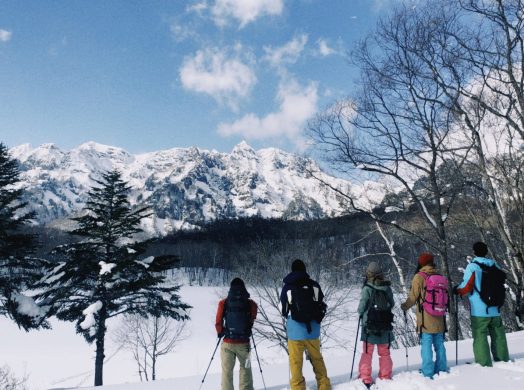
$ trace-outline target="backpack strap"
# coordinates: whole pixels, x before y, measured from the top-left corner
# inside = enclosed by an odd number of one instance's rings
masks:
[[[425,328],[424,321],[424,316],[423,303],[425,299],[426,298],[422,295],[425,295],[424,291],[419,298],[418,302],[417,303],[419,310],[421,314],[421,320],[422,318],[420,329],[420,338],[422,335],[422,329]],[[419,271],[417,274],[419,274],[424,280],[424,286],[423,288],[425,291],[426,287],[426,282],[429,277],[429,275],[423,271]]]
[[[472,261],[471,264],[476,264],[480,269],[482,273],[483,269],[483,268],[481,263],[476,261]],[[480,296],[480,291],[481,290],[477,289],[476,284],[476,279],[475,282],[473,286],[474,287],[474,291],[478,293]]]
[[[478,265],[481,271],[481,274],[484,270],[484,267],[486,267],[486,265],[476,261],[472,261],[471,264],[475,264]],[[480,291],[476,286],[477,282],[475,279],[474,286],[474,291],[479,295],[480,295]],[[489,312],[489,306],[484,303],[486,306],[486,313],[488,316]],[[481,283],[481,280],[478,282]],[[499,310],[500,312],[500,307]]]
[[[223,308],[221,322],[223,329],[224,333],[226,331],[225,326],[225,318],[227,311],[227,303],[228,301],[227,296],[224,302],[224,306]]]

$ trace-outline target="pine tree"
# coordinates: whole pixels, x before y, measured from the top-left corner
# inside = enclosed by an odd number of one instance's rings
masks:
[[[71,233],[83,237],[81,241],[56,248],[53,253],[62,257],[62,261],[52,269],[40,287],[45,291],[38,297],[51,305],[50,313],[61,320],[75,322],[77,332],[83,335],[88,343],[96,343],[95,372],[95,387],[103,384],[104,345],[106,332],[106,323],[111,318],[125,314],[133,314],[171,317],[176,320],[188,319],[187,310],[189,306],[181,302],[177,293],[180,287],[169,283],[162,273],[174,267],[179,260],[174,256],[143,257],[147,242],[138,242],[134,240],[135,234],[141,232],[140,221],[149,214],[147,208],[132,208],[128,200],[129,186],[123,180],[119,171],[115,170],[110,172],[102,173],[100,180],[95,180],[97,186],[88,191],[88,199],[82,216],[73,219],[78,223],[78,228]]]
[[[31,297],[24,295],[24,291],[39,278],[43,269],[44,261],[30,256],[36,246],[36,236],[29,234],[23,233],[23,228],[34,215],[26,210],[27,203],[22,200],[24,190],[20,186],[20,174],[17,162],[10,156],[7,147],[0,142],[0,315],[9,317],[26,330],[40,326],[46,326],[44,314]]]

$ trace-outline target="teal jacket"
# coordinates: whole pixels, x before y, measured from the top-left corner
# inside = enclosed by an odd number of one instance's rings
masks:
[[[468,294],[471,308],[471,315],[477,317],[496,317],[501,315],[498,307],[492,306],[486,311],[487,306],[482,300],[479,293],[481,287],[482,269],[478,264],[474,264],[473,262],[477,262],[491,266],[494,264],[500,268],[500,266],[494,260],[482,257],[475,257],[468,265],[465,270],[462,283],[457,288],[458,292],[461,296]]]
[[[394,305],[394,300],[389,281],[378,280],[370,281],[368,280],[362,289],[361,296],[358,308],[358,313],[361,318],[362,329],[361,336],[361,341],[366,341],[371,344],[387,344],[393,341],[394,337],[392,331],[386,331],[379,334],[368,334],[366,330],[367,314],[372,294],[374,289],[385,291],[389,302],[392,308]]]

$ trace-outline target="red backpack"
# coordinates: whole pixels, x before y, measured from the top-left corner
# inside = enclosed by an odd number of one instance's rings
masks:
[[[435,316],[445,316],[448,307],[449,297],[448,292],[449,284],[447,278],[438,274],[428,274],[424,272],[418,272],[425,280],[424,286],[422,306],[423,310],[429,314]]]

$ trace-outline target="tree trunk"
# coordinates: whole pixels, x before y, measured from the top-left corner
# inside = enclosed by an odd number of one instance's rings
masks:
[[[159,322],[159,318],[155,316],[154,325],[154,337],[153,341],[152,362],[152,380],[155,381],[156,379],[156,368],[157,352],[158,342],[159,342],[158,338]]]
[[[98,326],[96,338],[96,348],[95,367],[95,371],[94,386],[103,386],[103,366],[105,355],[105,338],[106,328],[105,324],[107,315],[105,305],[99,310]]]
[[[456,340],[462,338],[462,332],[460,326],[460,324],[457,319],[458,314],[457,310],[458,306],[457,301],[459,297],[450,293],[449,306],[448,305],[449,313],[449,321],[448,334],[450,340]],[[448,280],[450,284],[450,290],[452,287],[451,282],[452,284],[451,273],[449,267],[449,260],[447,256],[447,249],[443,254],[443,262],[444,274]]]

